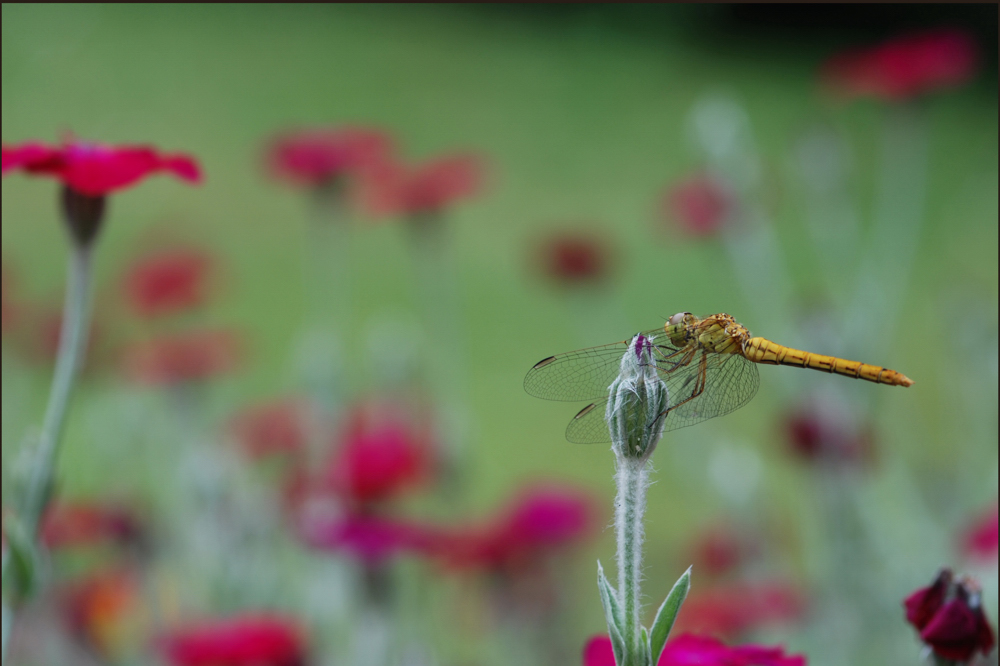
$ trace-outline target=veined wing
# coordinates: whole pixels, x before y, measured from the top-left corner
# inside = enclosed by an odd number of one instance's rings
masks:
[[[530,395],[548,400],[567,401],[598,400],[607,396],[611,384],[619,374],[621,360],[631,341],[631,336],[629,340],[560,354],[546,358],[536,364],[527,374],[524,381],[524,388]],[[662,372],[681,358],[683,354],[674,354],[680,350],[667,340],[662,327],[641,333],[652,340],[657,349],[657,364]],[[674,355],[670,361],[661,360],[669,355]]]
[[[755,364],[737,354],[706,354],[703,363],[700,351],[695,359],[672,370],[664,370],[662,362],[658,362],[661,374],[667,385],[671,407],[665,417],[664,432],[692,425],[736,410],[751,400],[759,388],[759,375]],[[567,427],[566,438],[571,442],[583,444],[609,442],[611,438],[605,420],[607,397],[586,407],[577,414]],[[700,390],[702,368],[704,368],[704,388]]]

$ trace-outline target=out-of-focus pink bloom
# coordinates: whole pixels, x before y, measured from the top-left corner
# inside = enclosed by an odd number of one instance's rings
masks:
[[[725,585],[694,592],[687,598],[677,618],[677,630],[708,634],[726,639],[735,639],[755,628],[800,620],[806,612],[807,604],[803,592],[786,582],[773,583],[745,583]]]
[[[872,465],[875,459],[874,435],[870,429],[864,428],[853,430],[841,419],[833,418],[812,407],[801,407],[787,416],[784,425],[785,435],[791,452],[798,458],[808,462],[821,463],[856,464],[861,466]]]
[[[341,445],[328,464],[322,484],[334,491],[346,501],[357,504],[368,504],[387,500],[418,486],[429,478],[433,464],[433,448],[427,431],[416,427],[401,412],[390,407],[371,405],[360,405],[348,416]]]
[[[134,629],[133,625],[141,606],[140,593],[140,583],[134,571],[126,568],[113,568],[93,573],[67,587],[60,595],[60,604],[63,616],[71,632],[80,640],[100,655],[111,659],[129,638]]]
[[[427,554],[432,552],[440,537],[440,531],[432,527],[404,521],[357,514],[348,514],[332,518],[318,518],[306,516],[301,522],[300,530],[303,541],[314,548],[348,553],[371,566],[394,556],[406,554]]]
[[[755,555],[758,546],[753,539],[733,524],[719,524],[710,527],[697,536],[690,550],[690,559],[694,564],[695,569],[711,576],[720,576],[732,571]]]
[[[283,134],[273,140],[267,152],[267,164],[275,178],[297,185],[312,187],[327,185],[341,176],[356,173],[360,170],[387,159],[393,150],[393,142],[387,134],[375,129],[356,127],[342,127],[305,130]]]
[[[124,361],[126,374],[135,381],[146,384],[173,384],[191,381],[200,381],[233,370],[240,357],[240,339],[234,332],[225,330],[202,330],[162,337],[137,344],[126,350]]]
[[[982,607],[981,590],[978,583],[969,577],[954,578],[950,570],[943,568],[931,586],[917,590],[904,600],[907,621],[917,629],[921,639],[940,658],[961,663],[968,663],[977,652],[988,656],[995,643],[994,635]]]
[[[996,561],[998,556],[998,506],[995,501],[992,506],[975,520],[966,531],[962,539],[961,549],[969,559],[986,562],[991,561]]]
[[[667,219],[672,220],[684,234],[695,237],[707,237],[717,234],[728,221],[734,209],[733,197],[725,186],[718,178],[706,173],[696,174],[678,182],[670,187],[664,199],[664,214]]]
[[[79,502],[75,503],[51,503],[44,516],[40,528],[40,540],[52,550],[94,545],[110,542],[121,544],[139,543],[145,536],[140,520],[132,511],[120,505]]]
[[[233,433],[245,452],[252,458],[261,458],[273,455],[296,455],[304,450],[308,437],[308,430],[306,421],[305,406],[301,400],[287,399],[258,405],[244,410],[233,419],[231,426]]]
[[[977,56],[975,44],[971,36],[960,30],[942,29],[893,39],[875,47],[848,51],[833,57],[822,66],[821,77],[825,84],[849,98],[868,96],[889,100],[901,100],[937,90],[956,87],[972,79],[977,67]]]
[[[552,235],[541,243],[538,252],[538,262],[543,273],[555,283],[567,286],[598,283],[607,278],[612,268],[612,255],[608,240],[595,235],[578,232],[565,232]]]
[[[730,647],[712,638],[686,634],[668,641],[657,662],[657,666],[806,666],[807,662],[805,657],[800,655],[786,655],[783,647],[769,647],[753,645],[736,646]],[[611,640],[606,636],[595,636],[590,639],[584,648],[583,659],[583,666],[615,666],[614,654]]]
[[[123,287],[128,305],[141,317],[154,317],[172,314],[200,306],[206,299],[207,280],[212,264],[212,259],[207,253],[191,247],[178,247],[157,251],[140,258],[126,273]]]
[[[162,649],[171,666],[303,666],[306,662],[306,645],[303,633],[298,623],[291,619],[274,615],[257,615],[248,614],[230,618],[211,620],[180,629],[162,640]]]
[[[91,197],[101,197],[114,191],[126,188],[157,172],[167,172],[189,183],[199,183],[201,179],[200,169],[195,159],[187,155],[177,154],[162,154],[150,146],[111,146],[74,141],[57,147],[35,142],[2,147],[2,171],[23,170],[31,174],[50,176],[61,180],[72,190]]]
[[[485,167],[482,158],[476,155],[454,155],[435,159],[412,167],[393,161],[384,161],[364,170],[360,182],[359,193],[362,209],[375,218],[402,215],[413,217],[438,214],[457,201],[475,196],[483,187]]]
[[[589,495],[575,489],[552,486],[539,486],[523,491],[501,515],[484,528],[475,528],[454,534],[442,543],[444,558],[459,568],[483,568],[500,571],[510,571],[530,567],[540,560],[586,540],[596,529],[597,517],[593,502]]]

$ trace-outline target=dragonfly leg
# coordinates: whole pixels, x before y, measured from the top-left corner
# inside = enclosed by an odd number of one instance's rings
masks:
[[[691,395],[680,402],[667,408],[660,416],[660,418],[666,419],[670,412],[693,400],[701,395],[705,389],[707,381],[707,352],[703,352],[699,364],[699,370],[698,377]]]
[[[698,350],[695,348],[683,348],[675,351],[668,355],[662,356],[660,360],[668,362],[669,368],[661,368],[662,371],[668,373],[674,371],[679,367],[688,365],[691,361]],[[670,362],[670,359],[684,352],[684,357],[677,361]]]

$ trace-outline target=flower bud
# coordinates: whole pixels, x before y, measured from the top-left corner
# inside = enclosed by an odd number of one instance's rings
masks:
[[[653,356],[653,340],[640,334],[633,339],[622,359],[619,375],[610,386],[610,395],[607,405],[606,418],[611,435],[613,451],[621,458],[631,458],[644,461],[651,455],[663,432],[665,421],[665,413],[669,405],[668,388],[658,373]]]

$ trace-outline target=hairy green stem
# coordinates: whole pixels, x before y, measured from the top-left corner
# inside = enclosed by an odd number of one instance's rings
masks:
[[[30,539],[34,539],[49,498],[62,432],[75,378],[82,364],[89,329],[91,266],[91,245],[74,244],[70,257],[65,304],[53,382],[41,431],[28,473],[22,496],[14,500],[17,515]],[[2,657],[5,665],[14,610],[9,597],[13,569],[12,558],[9,553],[4,553],[2,576],[5,607],[2,640]]]
[[[618,590],[623,618],[622,634],[625,645],[624,662],[618,666],[642,666],[644,651],[641,634],[640,614],[641,606],[641,576],[643,529],[643,517],[646,505],[646,495],[649,483],[649,473],[646,460],[619,456],[616,477],[617,490],[616,517],[617,556],[619,580]]]

